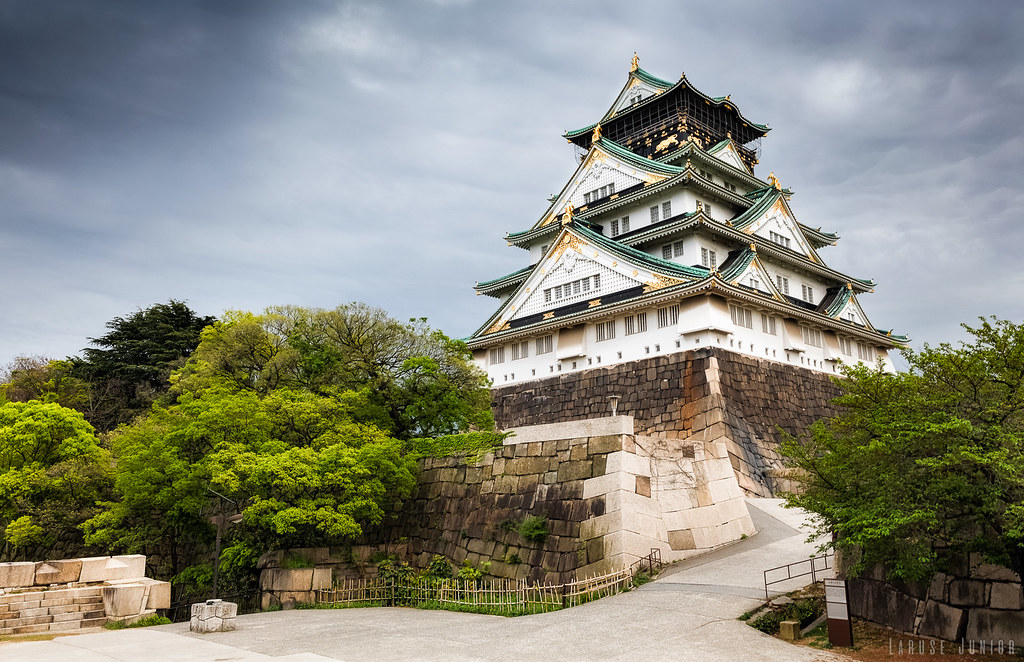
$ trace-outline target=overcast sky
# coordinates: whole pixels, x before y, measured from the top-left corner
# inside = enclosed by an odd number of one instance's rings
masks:
[[[466,337],[495,310],[496,300],[473,295],[472,285],[527,265],[527,253],[505,245],[502,235],[531,227],[575,168],[573,152],[559,134],[597,121],[624,83],[634,49],[648,72],[673,81],[682,73],[709,96],[730,95],[746,117],[774,128],[763,142],[759,177],[773,171],[795,194],[791,203],[800,221],[843,236],[822,255],[838,271],[878,281],[876,293],[860,298],[873,324],[912,335],[915,345],[963,338],[958,324],[985,315],[1024,321],[1024,129],[1024,2],[880,2],[760,1],[576,2],[417,2],[0,0],[0,261],[5,275],[0,320],[0,366],[18,354],[74,355],[112,319],[174,297],[204,315],[284,304],[327,307],[358,299],[385,308],[400,319],[423,316],[452,336]]]

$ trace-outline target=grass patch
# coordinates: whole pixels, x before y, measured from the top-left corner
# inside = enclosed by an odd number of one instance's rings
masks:
[[[172,621],[166,617],[154,614],[138,620],[129,624],[123,621],[115,621],[106,623],[103,627],[109,630],[118,630],[130,628],[136,628],[170,624]]]
[[[475,461],[494,449],[502,447],[504,439],[510,434],[486,431],[478,431],[467,433],[441,436],[434,438],[422,438],[410,440],[409,444],[411,453],[419,456],[439,458],[453,456],[462,456],[469,462]]]

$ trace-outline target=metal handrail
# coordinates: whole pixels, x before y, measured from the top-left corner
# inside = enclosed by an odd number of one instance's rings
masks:
[[[771,568],[763,571],[766,599],[770,598],[768,590],[769,585],[775,584],[800,577],[810,575],[812,579],[812,583],[817,581],[816,573],[820,571],[833,569],[830,563],[830,559],[834,560],[834,554],[825,554],[796,562]],[[768,582],[768,573],[783,569],[787,570],[787,576],[783,578]],[[794,566],[798,566],[809,562],[809,570],[798,574],[793,574],[792,570]],[[823,560],[824,564],[822,567],[817,567],[817,560]]]

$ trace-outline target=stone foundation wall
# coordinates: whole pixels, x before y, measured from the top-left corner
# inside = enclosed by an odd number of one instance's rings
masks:
[[[618,413],[634,417],[637,435],[695,442],[724,443],[741,487],[749,494],[770,496],[783,486],[776,477],[783,465],[776,450],[780,439],[776,425],[792,434],[799,434],[816,420],[835,413],[830,401],[840,393],[826,374],[780,362],[761,359],[715,348],[704,348],[600,368],[592,368],[492,390],[492,407],[498,427],[502,429],[560,421],[573,421],[611,414],[610,396],[618,396]]]
[[[332,570],[335,579],[352,575],[353,566],[368,568],[371,550],[393,553],[418,568],[426,567],[434,555],[442,555],[457,565],[467,560],[477,568],[488,563],[490,576],[562,583],[576,576],[601,574],[627,567],[656,547],[667,562],[702,553],[755,532],[723,443],[685,443],[678,440],[634,435],[632,417],[621,416],[517,428],[504,446],[477,459],[453,457],[423,459],[416,495],[403,505],[399,521],[369,533],[357,548],[302,550],[301,556],[317,567],[293,572],[272,567],[282,563],[285,552],[267,556],[260,587],[282,604],[310,599],[313,591],[331,580],[323,571]],[[519,524],[529,516],[545,517],[549,534],[544,541],[526,541],[518,531]]]
[[[929,585],[895,584],[885,581],[883,569],[877,569],[868,576],[850,580],[850,614],[905,633],[956,641],[963,639],[978,641],[1015,641],[1018,647],[1024,642],[1024,610],[1020,577],[1008,569],[983,563],[975,559],[960,577],[937,574]]]

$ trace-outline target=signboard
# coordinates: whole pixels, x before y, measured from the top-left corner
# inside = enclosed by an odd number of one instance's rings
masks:
[[[846,580],[840,579],[824,579],[827,622],[827,629],[830,643],[835,646],[851,647],[853,645],[852,624],[850,620],[848,602],[848,593]]]

